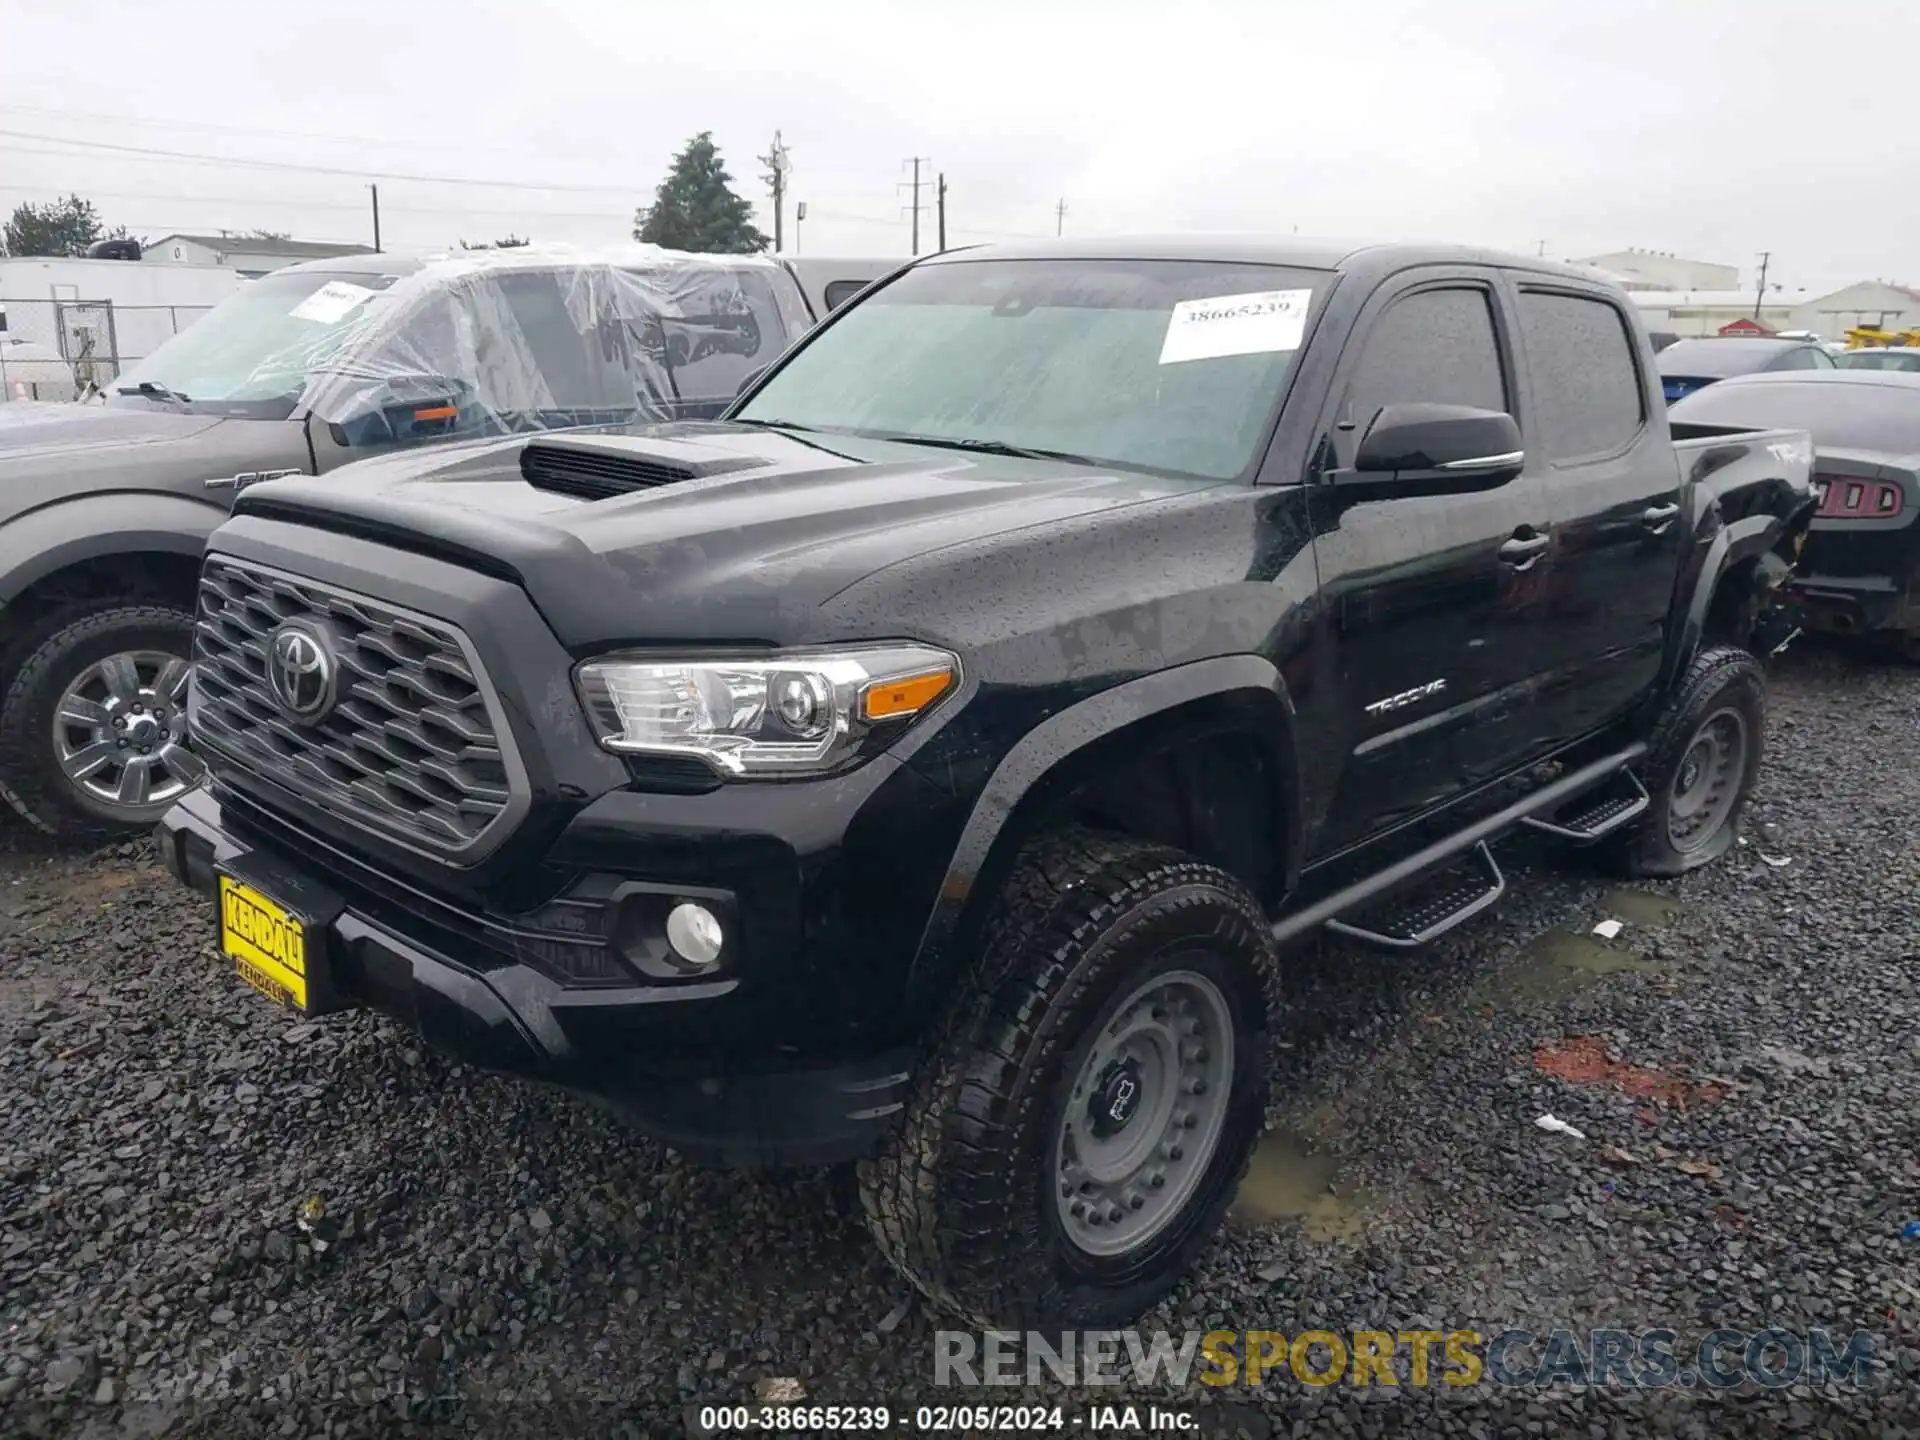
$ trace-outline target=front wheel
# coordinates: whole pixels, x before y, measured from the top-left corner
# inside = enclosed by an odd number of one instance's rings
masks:
[[[925,1063],[903,1125],[882,1153],[860,1166],[862,1207],[881,1250],[929,1297],[985,1326],[1108,1326],[1134,1321],[1174,1286],[1217,1230],[1261,1129],[1267,1090],[1266,1035],[1277,986],[1274,946],[1257,901],[1227,873],[1174,851],[1124,838],[1071,831],[1042,840],[1023,854],[989,925],[979,966],[951,1006],[937,1046]]]
[[[1752,654],[1736,647],[1718,647],[1699,654],[1681,678],[1659,722],[1639,771],[1652,802],[1644,818],[1625,840],[1621,855],[1630,874],[1653,876],[1676,876],[1717,859],[1734,845],[1762,760],[1765,718],[1764,673]]]
[[[186,704],[193,622],[191,614],[165,606],[104,604],[51,616],[14,652],[23,657],[0,701],[0,791],[20,814],[45,833],[64,839],[98,839],[150,831],[173,801],[199,781],[202,767],[186,746]]]

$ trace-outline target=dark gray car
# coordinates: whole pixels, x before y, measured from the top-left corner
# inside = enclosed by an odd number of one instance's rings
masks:
[[[1819,344],[1810,341],[1757,337],[1727,336],[1681,340],[1660,350],[1656,358],[1665,400],[1670,404],[1706,386],[1737,375],[1799,370],[1833,370],[1834,360]]]
[[[834,301],[900,264],[889,260],[810,262],[804,284],[787,262],[761,257],[697,256],[633,247],[601,255],[521,249],[417,259],[377,255],[308,262],[256,279],[88,403],[0,405],[0,794],[47,833],[84,838],[146,829],[200,774],[185,742],[185,696],[200,550],[240,489],[265,476],[320,473],[395,450],[552,429],[714,417]]]

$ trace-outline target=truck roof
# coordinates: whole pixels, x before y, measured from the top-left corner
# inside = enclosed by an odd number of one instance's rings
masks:
[[[410,275],[432,268],[449,275],[508,269],[545,269],[600,266],[621,267],[652,266],[678,263],[733,267],[774,268],[776,261],[761,255],[709,255],[675,251],[637,243],[613,246],[579,247],[551,245],[431,252],[385,252],[337,256],[301,262],[275,270],[274,274],[296,273]]]
[[[921,263],[946,263],[969,260],[1101,259],[1166,260],[1259,264],[1343,272],[1351,270],[1388,271],[1427,264],[1472,264],[1524,270],[1592,282],[1616,283],[1596,268],[1559,263],[1521,254],[1455,244],[1353,240],[1237,234],[1192,234],[998,243],[945,252]]]

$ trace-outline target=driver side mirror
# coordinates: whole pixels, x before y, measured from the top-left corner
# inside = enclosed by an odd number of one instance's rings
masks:
[[[353,414],[333,424],[335,442],[348,446],[363,447],[399,443],[453,434],[459,426],[469,395],[469,386],[445,376],[405,374],[387,378],[364,398],[366,403]]]
[[[1336,478],[1344,484],[1378,484],[1385,481],[1426,493],[1492,488],[1518,475],[1524,466],[1523,442],[1516,423],[1510,414],[1463,406],[1417,403],[1383,406],[1359,442],[1350,471]]]

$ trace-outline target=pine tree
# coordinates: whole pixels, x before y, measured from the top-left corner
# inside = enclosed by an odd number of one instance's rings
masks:
[[[31,203],[21,203],[0,231],[0,253],[17,257],[46,256],[81,257],[90,245],[101,239],[128,238],[124,227],[106,231],[90,202],[75,194],[64,199],[37,206]]]
[[[768,248],[769,238],[753,225],[751,204],[732,190],[731,180],[709,132],[702,132],[691,139],[674,160],[670,172],[657,189],[652,205],[636,211],[634,239],[671,249],[701,253],[728,254],[760,253]]]

